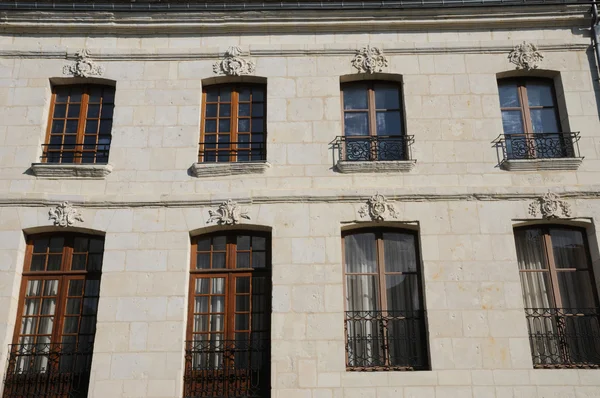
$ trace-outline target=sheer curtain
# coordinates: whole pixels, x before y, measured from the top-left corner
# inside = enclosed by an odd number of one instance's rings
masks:
[[[350,366],[373,366],[381,364],[383,359],[381,349],[382,345],[378,297],[379,291],[377,269],[377,257],[376,238],[374,233],[351,234],[345,237],[345,261],[347,284],[346,294],[347,306],[348,361]]]

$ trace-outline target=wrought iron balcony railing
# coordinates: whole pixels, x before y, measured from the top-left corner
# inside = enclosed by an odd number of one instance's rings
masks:
[[[559,133],[512,134],[502,134],[493,141],[494,146],[501,151],[502,161],[511,160],[540,159],[565,158],[580,158],[578,142],[580,137],[578,132],[563,132]]]
[[[263,142],[230,142],[224,143],[204,142],[200,142],[199,158],[199,162],[238,162],[261,161],[266,160],[266,144]]]
[[[529,336],[534,366],[538,368],[600,368],[600,312],[598,308],[585,309],[579,308],[525,308],[529,332]]]
[[[256,340],[247,340],[187,341],[186,346],[184,384],[184,398],[212,397],[229,398],[269,398],[270,392],[269,341],[264,339]]]
[[[414,142],[414,136],[410,135],[400,135],[396,136],[338,136],[332,146],[338,150],[340,161],[391,161],[412,160],[411,153],[411,146]]]
[[[70,164],[74,163],[93,164],[104,164],[108,163],[108,158],[110,146],[110,140],[106,143],[98,144],[66,145],[68,144],[42,144],[43,153],[40,160],[45,163],[59,163]]]
[[[67,344],[37,343],[35,344],[19,344],[9,345],[8,364],[5,377],[3,398],[22,398],[26,397],[45,398],[86,398],[88,393],[93,348],[92,344],[81,345]]]
[[[349,370],[423,370],[428,368],[427,342],[425,330],[424,311],[347,311],[345,317],[347,366]]]

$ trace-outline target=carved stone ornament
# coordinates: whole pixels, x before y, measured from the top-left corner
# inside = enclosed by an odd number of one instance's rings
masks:
[[[213,70],[215,74],[221,73],[230,76],[236,76],[252,74],[255,70],[255,64],[253,61],[245,59],[239,56],[242,54],[240,47],[236,46],[231,46],[225,53],[224,59],[215,63],[213,66]]]
[[[352,66],[357,69],[361,73],[369,73],[382,72],[383,68],[388,66],[388,60],[383,54],[382,50],[376,47],[366,46],[357,51],[356,55],[352,61]]]
[[[241,218],[244,218],[250,220],[250,216],[248,215],[247,210],[243,209],[233,200],[229,199],[229,200],[220,204],[216,210],[209,210],[210,217],[207,222],[208,223],[215,222],[220,225],[234,225],[239,223]]]
[[[74,225],[76,221],[82,222],[84,221],[80,212],[67,202],[64,202],[49,210],[49,220],[53,221],[54,225],[62,227],[68,227]]]
[[[557,194],[549,192],[538,199],[533,201],[529,206],[529,214],[532,216],[537,217],[540,213],[543,218],[548,219],[564,217],[571,217],[571,208],[569,204],[562,200],[560,198]]]
[[[538,64],[543,60],[544,56],[540,53],[535,45],[531,43],[524,42],[518,45],[510,52],[508,57],[510,62],[516,65],[516,69],[530,70],[538,68]]]
[[[368,216],[374,221],[383,221],[385,217],[397,218],[397,212],[393,204],[389,203],[385,197],[380,194],[376,194],[369,199],[366,204],[362,206],[359,210],[359,215],[364,218]]]
[[[90,55],[87,49],[82,49],[77,52],[75,56],[76,60],[74,64],[70,65],[65,65],[63,68],[63,74],[68,75],[72,75],[75,77],[80,77],[101,76],[104,72],[104,67],[97,65],[91,60],[89,58]]]

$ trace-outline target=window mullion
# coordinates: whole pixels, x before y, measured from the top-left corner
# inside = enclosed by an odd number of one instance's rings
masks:
[[[48,151],[51,137],[52,129],[54,122],[54,111],[56,103],[56,93],[54,89],[51,98],[49,113],[49,121],[47,129],[46,139],[45,142],[46,146],[42,152],[42,156],[47,155],[43,158],[43,162],[46,163],[48,162]],[[63,129],[64,131],[64,126]]]
[[[525,129],[525,135],[530,137],[533,133],[532,120],[531,122],[530,110],[528,102],[528,98],[526,88],[524,84],[518,86],[519,98],[521,102],[521,109],[523,117],[523,121]]]
[[[230,115],[231,119],[230,126],[231,133],[230,150],[230,161],[235,162],[238,158],[237,153],[238,131],[238,112],[239,96],[239,92],[241,88],[238,84],[232,91],[231,98],[231,106]]]
[[[380,305],[379,309],[383,312],[383,311],[387,311],[388,307],[387,298],[386,294],[384,294],[385,290],[385,271],[383,245],[383,240],[382,235],[378,234],[376,242],[377,248],[377,266],[379,282],[379,301]]]
[[[80,113],[79,114],[78,127],[76,139],[76,144],[74,156],[74,163],[82,163],[83,154],[83,150],[84,134],[87,117],[89,101],[89,86],[86,86],[82,92]],[[80,155],[78,158],[76,155],[78,150]]]
[[[543,236],[544,238],[544,249],[547,260],[550,279],[551,277],[552,293],[555,307],[559,309],[563,307],[562,299],[560,293],[556,268],[551,238],[549,231],[547,229]]]

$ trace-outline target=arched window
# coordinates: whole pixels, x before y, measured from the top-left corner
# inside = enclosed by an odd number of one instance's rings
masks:
[[[343,160],[356,161],[389,160],[408,160],[407,139],[404,128],[401,86],[395,82],[375,81],[358,81],[360,82],[343,83],[342,88],[343,124],[344,137]]]
[[[553,80],[542,78],[508,78],[499,80],[498,84],[504,134],[506,142],[506,155],[508,159],[555,158],[574,157],[571,133],[563,132],[560,121]]]
[[[110,146],[113,117],[115,88],[111,86],[91,85],[61,85],[53,87],[53,91],[50,112],[50,118],[46,140],[43,151],[42,160],[47,163],[68,163],[107,164]]]
[[[345,319],[347,362],[348,368],[359,370],[381,369],[386,370],[401,370],[426,369],[428,365],[426,334],[417,238],[417,234],[412,231],[382,228],[353,231],[343,234],[346,302],[346,315]]]
[[[242,162],[266,160],[266,98],[265,85],[259,84],[239,83],[241,84],[231,84],[211,85],[203,88],[201,135],[199,162]]]
[[[556,226],[539,226],[516,228],[515,235],[518,261],[534,366],[539,367],[589,366],[600,366],[600,316],[597,292],[584,229]]]
[[[46,234],[33,236],[28,239],[14,337],[9,356],[9,363],[5,382],[4,397],[19,397],[44,391],[44,397],[86,397],[89,380],[96,324],[104,241],[101,237],[76,234]]]
[[[215,396],[230,397],[241,397],[268,396],[270,389],[270,324],[271,302],[271,248],[270,235],[266,233],[242,231],[197,236],[193,239],[187,333],[185,396],[211,397]]]

